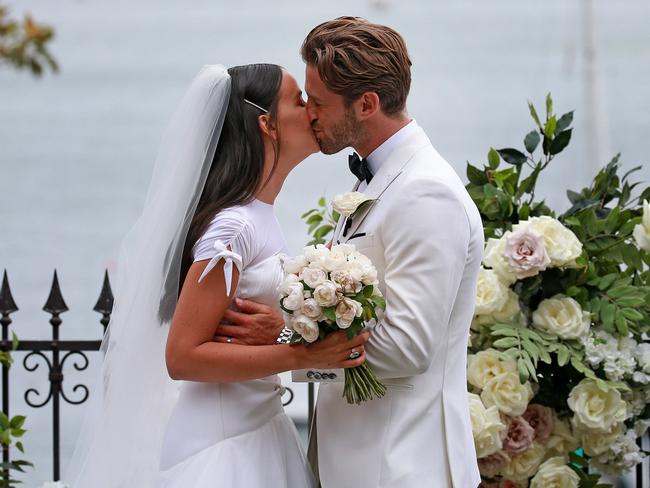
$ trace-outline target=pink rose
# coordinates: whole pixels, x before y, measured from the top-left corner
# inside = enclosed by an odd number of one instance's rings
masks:
[[[478,464],[481,475],[489,478],[493,478],[500,473],[500,472],[510,461],[509,455],[503,451],[499,451],[495,453],[478,459]]]
[[[531,446],[535,437],[535,431],[522,416],[518,416],[510,419],[507,427],[504,431],[503,444],[503,448],[507,451],[514,454],[523,452]]]
[[[505,236],[506,242],[504,256],[507,260],[511,271],[520,279],[536,275],[541,271],[547,268],[551,261],[546,250],[543,236],[525,227]]]
[[[535,440],[540,443],[544,443],[550,436],[554,427],[553,413],[551,409],[539,404],[529,404],[522,416],[535,431]]]

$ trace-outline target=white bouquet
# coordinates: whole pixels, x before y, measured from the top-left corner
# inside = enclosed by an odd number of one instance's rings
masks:
[[[293,330],[292,343],[312,343],[338,330],[345,330],[349,338],[359,334],[371,320],[377,320],[377,309],[385,309],[385,301],[378,288],[377,271],[369,258],[357,251],[353,245],[347,244],[336,245],[330,249],[322,245],[305,247],[303,254],[285,261],[284,268],[286,276],[280,291],[280,306],[290,316],[288,325]],[[387,388],[378,380],[368,363],[345,370],[344,396],[350,404],[357,404],[385,394]]]

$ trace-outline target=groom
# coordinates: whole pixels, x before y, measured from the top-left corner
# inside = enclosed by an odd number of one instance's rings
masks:
[[[364,214],[346,222],[342,217],[333,237],[334,243],[350,243],[374,262],[387,306],[384,316],[373,328],[366,350],[368,361],[388,389],[386,396],[357,406],[348,404],[342,396],[343,383],[325,383],[320,386],[308,455],[323,488],[476,488],[480,482],[469,415],[466,384],[466,351],[469,328],[473,313],[476,283],[483,250],[483,231],[480,215],[453,168],[437,153],[424,131],[406,112],[406,101],[411,82],[410,61],[403,38],[393,29],[353,17],[342,17],[320,24],[309,33],[300,50],[306,65],[307,108],[316,137],[324,154],[333,154],[351,146],[359,156],[350,158],[350,167],[358,179],[355,189],[378,201]]]

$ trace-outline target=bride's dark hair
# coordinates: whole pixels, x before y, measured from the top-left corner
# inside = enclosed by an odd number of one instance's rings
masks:
[[[257,118],[264,113],[258,108],[243,101],[245,99],[267,110],[272,122],[276,119],[279,92],[282,80],[282,67],[272,64],[251,64],[227,69],[231,79],[231,91],[226,114],[216,150],[205,184],[183,245],[179,282],[175,281],[172,276],[168,275],[159,313],[162,322],[171,320],[174,310],[171,304],[177,302],[168,295],[179,293],[188,271],[193,262],[192,250],[194,245],[203,234],[215,215],[225,208],[249,203],[255,196],[256,192],[262,185],[265,152],[263,138]],[[274,146],[276,165],[279,149],[277,141]],[[176,251],[171,257],[175,259],[178,255]]]

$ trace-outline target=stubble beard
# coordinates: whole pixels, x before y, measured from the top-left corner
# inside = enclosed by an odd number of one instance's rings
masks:
[[[317,137],[317,141],[320,147],[321,152],[328,155],[337,153],[347,147],[354,147],[356,142],[363,136],[363,127],[355,117],[352,110],[346,110],[343,120],[338,124],[332,127],[330,137],[320,138]]]

